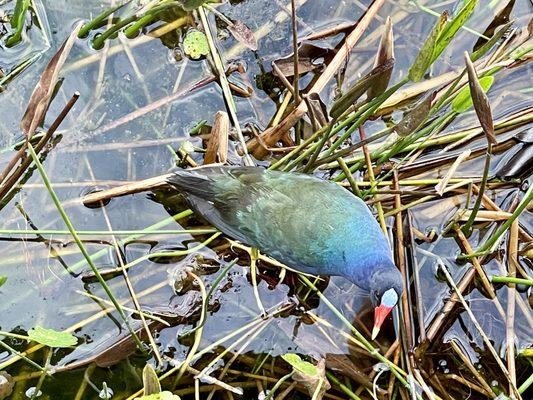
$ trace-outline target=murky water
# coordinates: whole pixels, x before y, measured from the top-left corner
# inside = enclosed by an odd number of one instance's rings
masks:
[[[215,113],[226,108],[219,85],[213,82],[153,108],[155,102],[191,88],[212,74],[207,60],[194,61],[181,56],[177,39],[186,26],[164,40],[111,40],[108,50],[93,51],[88,39],[77,41],[68,59],[59,93],[47,113],[47,127],[76,90],[81,97],[58,131],[62,134],[44,160],[45,169],[76,230],[110,230],[102,209],[83,207],[79,197],[93,189],[163,174],[176,164],[173,152],[185,139],[202,148],[201,138],[188,133],[202,119],[211,123]],[[50,364],[63,368],[72,362],[83,364],[127,332],[116,313],[103,313],[109,306],[82,293],[107,298],[100,285],[80,279],[90,271],[69,235],[41,235],[4,233],[0,235],[0,274],[9,278],[0,289],[0,330],[22,334],[36,325],[62,330],[74,327],[81,344],[74,350],[52,351]],[[169,260],[146,259],[130,269],[130,279],[143,310],[175,314],[171,326],[158,330],[156,339],[162,354],[183,361],[191,345],[191,339],[178,337],[199,320],[201,297],[197,285],[177,291],[184,266],[192,266],[208,287],[220,269],[236,256],[231,250],[213,251],[227,243],[219,237],[209,247]],[[33,26],[28,39],[13,49],[0,48],[0,66],[6,73],[24,60],[41,55],[9,83],[0,97],[0,164],[1,168],[13,157],[12,146],[23,138],[18,125],[34,86],[48,60],[80,19],[88,20],[115,2],[89,1],[35,1],[43,27]],[[228,17],[244,21],[253,31],[262,32],[257,53],[243,49],[232,37],[220,37],[217,45],[227,60],[243,62],[247,72],[235,78],[254,87],[250,98],[235,98],[241,125],[252,124],[266,129],[279,104],[280,89],[262,85],[274,60],[292,52],[289,9],[285,1],[244,0],[219,7]],[[306,303],[313,312],[334,325],[334,329],[314,323],[298,308],[263,325],[254,337],[237,345],[248,358],[240,360],[241,370],[252,370],[254,360],[294,352],[320,357],[329,354],[358,354],[337,331],[343,327],[329,308],[312,296]],[[402,79],[436,18],[406,1],[388,1],[350,56],[345,79],[351,82],[370,68],[379,38],[378,28],[389,14],[395,19],[396,64],[391,82]],[[260,316],[250,282],[247,256],[241,256],[242,266],[234,266],[212,296],[200,350]],[[13,231],[29,229],[58,230],[66,229],[37,171],[31,170],[22,186],[0,208],[0,229]],[[418,243],[416,257],[420,270],[424,315],[426,323],[438,313],[450,290],[438,275],[436,260],[428,251],[448,261],[456,281],[471,266],[454,263],[459,250],[454,237],[445,237],[435,243]],[[140,194],[114,199],[104,208],[113,230],[142,230],[184,210],[187,206]],[[299,36],[333,25],[356,20],[369,1],[299,0]],[[460,373],[446,343],[455,338],[475,364],[486,365],[490,357],[466,313],[447,329],[432,350],[436,370]],[[533,86],[531,65],[499,74],[490,94],[495,119],[533,105],[529,90]],[[84,399],[96,399],[105,381],[117,398],[125,398],[140,387],[139,372],[147,359],[137,354],[111,367],[91,369]],[[331,278],[324,293],[351,322],[369,327],[372,319],[366,294],[342,278]],[[183,250],[196,246],[210,235],[170,235],[162,233],[140,237],[120,246],[125,264],[154,251]],[[463,196],[428,202],[410,209],[414,227],[423,232],[442,230],[455,210],[465,203]],[[505,324],[491,301],[475,289],[466,297],[498,351],[504,352]],[[81,368],[44,379],[41,398],[75,398],[86,372]],[[462,66],[462,54],[476,39],[472,32],[462,31],[431,72],[434,76]],[[119,263],[110,236],[85,236],[88,253],[102,252],[95,264],[103,269]],[[520,293],[524,309],[517,307],[515,330],[519,352],[533,343],[528,295]],[[266,309],[295,300],[294,285],[282,284],[272,288],[262,279],[258,289]],[[19,376],[12,399],[23,399],[28,388],[36,385],[39,378],[26,363],[19,361],[6,367],[11,376]],[[495,1],[482,1],[468,25],[482,30],[492,17]],[[125,281],[119,276],[108,281],[113,293],[129,307],[133,307]],[[532,3],[520,0],[512,13],[517,26],[526,26]],[[483,159],[463,163],[456,176],[481,176]],[[489,194],[502,209],[509,208],[516,187]],[[202,226],[203,222],[189,218],[168,222],[157,229],[178,229]],[[476,124],[476,116],[471,112],[447,126],[446,133]],[[488,274],[501,274],[505,254],[484,265]],[[424,2],[436,11],[455,8],[462,1]],[[25,341],[6,338],[5,342],[20,352],[28,348]],[[328,105],[336,94],[333,81],[321,95]],[[470,241],[473,247],[493,230],[475,231]],[[29,357],[43,365],[49,355],[40,350]],[[531,232],[533,222],[528,211],[521,220],[523,228]],[[383,122],[368,123],[367,134],[383,129]],[[497,294],[505,310],[508,289],[501,287]],[[385,344],[395,336],[390,322],[382,339]],[[494,156],[492,174],[509,154]],[[0,363],[10,363],[14,356],[1,350]],[[490,381],[500,375],[490,370],[484,372]],[[338,42],[338,37],[318,42],[324,45]],[[14,3],[2,1],[0,7],[10,9]],[[229,159],[238,160],[233,147]],[[276,276],[276,272],[262,270],[267,276]],[[249,394],[253,399],[258,395],[255,387]],[[474,148],[482,139],[468,144]],[[518,130],[505,134],[511,138]],[[141,326],[137,317],[134,326]]]

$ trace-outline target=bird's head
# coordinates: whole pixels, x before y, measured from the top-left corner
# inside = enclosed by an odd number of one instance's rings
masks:
[[[402,277],[398,269],[396,267],[392,268],[388,268],[385,270],[376,271],[373,275],[370,284],[370,296],[372,304],[375,308],[374,313],[374,324],[372,332],[372,339],[376,338],[384,321],[391,311],[397,304],[400,297],[403,292],[403,282]]]

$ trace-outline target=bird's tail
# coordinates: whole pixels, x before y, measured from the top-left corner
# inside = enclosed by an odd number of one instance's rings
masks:
[[[209,173],[207,167],[203,172],[201,168],[189,170],[181,169],[173,170],[173,175],[167,179],[168,183],[182,193],[187,195],[188,194],[196,196],[208,200],[214,196],[214,186],[215,181]]]

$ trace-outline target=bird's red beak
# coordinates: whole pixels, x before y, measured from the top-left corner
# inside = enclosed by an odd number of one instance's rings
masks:
[[[394,307],[390,307],[383,305],[381,305],[375,308],[374,317],[374,324],[372,332],[372,340],[374,340],[377,336],[384,321],[389,314],[393,308]]]

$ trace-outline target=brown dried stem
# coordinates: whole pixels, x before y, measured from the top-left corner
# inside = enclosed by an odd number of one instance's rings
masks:
[[[343,65],[351,50],[358,41],[386,0],[374,0],[363,15],[350,33],[346,38],[342,46],[324,71],[309,90],[309,93],[320,93],[335,74],[339,68]],[[290,113],[281,123],[264,131],[261,135],[262,141],[268,146],[272,146],[300,120],[307,111],[307,104],[304,102],[300,102],[297,108]],[[268,153],[264,147],[260,145],[259,140],[253,138],[248,144],[248,150],[258,158],[264,158]]]

